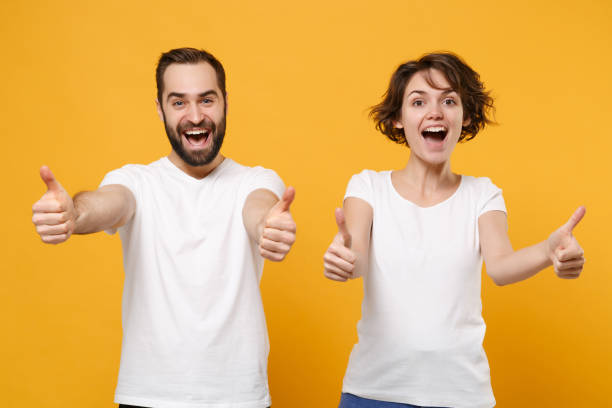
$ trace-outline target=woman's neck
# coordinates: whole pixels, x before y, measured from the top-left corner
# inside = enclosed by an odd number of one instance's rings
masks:
[[[460,176],[455,174],[451,170],[450,161],[438,164],[427,163],[414,154],[411,154],[407,164],[404,168],[396,172],[403,182],[420,195],[427,196],[437,191],[455,187],[459,183]]]

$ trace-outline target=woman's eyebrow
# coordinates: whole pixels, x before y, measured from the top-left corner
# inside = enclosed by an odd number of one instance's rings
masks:
[[[419,89],[415,90],[414,90],[408,93],[407,97],[411,96],[414,93],[416,93],[420,95],[424,95],[428,93],[427,92],[422,90],[417,90]],[[451,88],[445,88],[443,89],[439,89],[443,91],[442,94],[442,95],[446,95],[450,93],[454,93],[457,91]]]

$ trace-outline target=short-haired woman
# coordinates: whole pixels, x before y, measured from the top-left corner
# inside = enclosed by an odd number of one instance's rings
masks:
[[[482,344],[485,332],[480,295],[482,260],[486,263],[488,275],[500,286],[527,279],[552,264],[559,278],[577,278],[582,271],[584,260],[582,249],[571,232],[585,214],[585,207],[578,208],[568,221],[543,241],[517,251],[513,250],[507,234],[506,210],[501,190],[488,179],[454,174],[449,161],[456,143],[472,139],[489,122],[494,103],[475,72],[454,53],[437,53],[400,65],[393,75],[383,101],[370,111],[377,128],[391,140],[408,146],[411,152],[406,166],[398,170],[378,172],[367,170],[353,176],[348,185],[343,208],[335,210],[339,231],[324,256],[325,277],[339,282],[363,276],[364,294],[361,321],[357,324],[359,341],[353,348],[344,380],[340,408],[443,407],[489,408],[495,406],[488,363]]]

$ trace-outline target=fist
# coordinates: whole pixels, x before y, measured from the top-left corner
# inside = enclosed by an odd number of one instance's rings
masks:
[[[71,235],[74,230],[76,217],[76,213],[72,199],[66,191],[55,178],[52,172],[46,165],[40,168],[40,175],[47,188],[47,192],[33,205],[32,209],[33,213],[32,219],[37,231],[44,243],[57,244],[66,241]]]
[[[296,224],[291,215],[290,210],[290,206],[294,199],[296,190],[292,187],[288,187],[285,191],[282,197],[270,210],[264,219],[263,226],[259,241],[259,246],[260,254],[265,258],[277,262],[282,261],[288,253],[296,239]]]
[[[338,228],[338,232],[323,257],[324,263],[324,276],[332,280],[344,282],[353,277],[355,265],[356,257],[355,253],[351,250],[352,238],[346,226],[346,222],[342,209],[336,209],[335,213],[336,221]]]
[[[562,226],[550,235],[547,242],[548,250],[548,255],[554,267],[555,272],[558,277],[566,279],[577,279],[582,271],[585,260],[583,250],[572,233],[573,230],[584,216],[586,211],[584,207],[581,207],[576,210],[567,223]]]

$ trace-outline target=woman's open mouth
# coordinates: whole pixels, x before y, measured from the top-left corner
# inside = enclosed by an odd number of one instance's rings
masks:
[[[439,143],[443,142],[448,132],[447,128],[443,126],[431,126],[424,129],[421,133],[425,140],[430,142]]]

